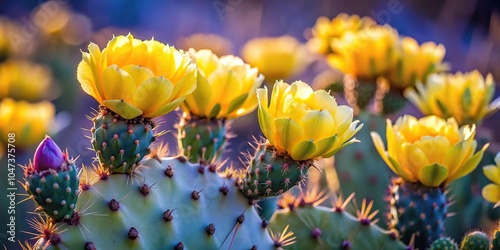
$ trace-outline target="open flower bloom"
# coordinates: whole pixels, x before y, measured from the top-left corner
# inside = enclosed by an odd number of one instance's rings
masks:
[[[269,101],[267,88],[257,90],[259,104],[258,111],[259,123],[262,131],[269,143],[282,152],[286,152],[295,160],[307,160],[322,157],[330,157],[342,148],[357,141],[351,137],[360,130],[362,126],[357,126],[358,121],[353,121],[353,109],[344,105],[338,106],[334,98],[323,90],[313,91],[309,85],[300,81],[294,82],[290,85],[279,80],[274,86],[270,100]]]
[[[493,182],[485,186],[482,191],[482,195],[484,199],[492,203],[495,203],[495,207],[500,206],[500,152],[496,155],[495,160],[496,166],[494,165],[490,165],[483,167],[483,171],[485,175],[489,180]]]
[[[188,55],[160,42],[154,40],[142,41],[135,38],[130,34],[126,36],[118,36],[113,38],[102,51],[96,44],[91,43],[88,47],[89,53],[83,53],[83,60],[78,64],[77,77],[83,90],[102,104],[126,119],[131,119],[141,115],[148,118],[152,118],[163,115],[175,109],[183,102],[187,95],[193,92],[196,87],[196,66],[192,63]]]
[[[445,54],[445,47],[441,44],[437,45],[432,42],[427,42],[420,45],[412,37],[405,37],[400,40],[400,46],[397,55],[398,59],[394,69],[391,70],[388,76],[391,87],[395,87],[402,90],[406,87],[415,85],[416,81],[425,81],[430,74],[444,71],[448,68],[447,64],[442,62]]]
[[[11,133],[15,133],[16,143],[15,141],[16,147],[22,148],[26,148],[40,142],[49,131],[53,122],[55,114],[55,109],[52,103],[46,101],[37,103],[30,103],[23,101],[15,101],[7,97],[0,102],[0,143],[7,144],[9,137],[7,136]]]
[[[258,73],[258,68],[253,68],[246,64],[239,58],[231,55],[225,56],[219,58],[209,50],[202,50],[198,51],[190,50],[191,55],[198,68],[197,88],[190,96],[189,94],[182,106],[184,111],[199,117],[216,118],[234,118],[245,115],[253,111],[257,106],[256,89],[262,84],[264,77]]]
[[[388,71],[394,67],[397,58],[396,49],[398,45],[398,35],[397,31],[387,25],[366,28],[358,31],[352,31],[348,32],[338,39],[333,39],[331,43],[332,49],[337,53],[328,55],[327,59],[330,66],[338,69],[347,74],[349,74],[359,80],[366,80],[371,81],[382,75],[385,75]]]
[[[15,60],[8,60],[1,64],[0,65],[0,99],[9,97],[17,100],[38,101],[48,98],[56,98],[59,92],[58,89],[51,84],[53,80],[50,70],[46,66],[31,63],[27,61]]]
[[[375,21],[369,17],[362,17],[362,18],[357,15],[347,15],[346,13],[342,13],[330,20],[329,18],[323,16],[318,18],[314,26],[311,31],[312,35],[311,39],[307,42],[307,46],[313,51],[322,54],[327,54],[332,52],[330,45],[332,39],[341,37],[348,31],[357,31],[367,27],[371,27],[376,25]]]
[[[472,72],[463,74],[459,72],[455,74],[433,74],[429,76],[425,85],[419,82],[415,85],[416,89],[410,88],[406,89],[404,93],[406,97],[418,107],[423,114],[428,115],[436,115],[445,118],[454,117],[460,125],[476,123],[486,116],[496,111],[500,108],[500,99],[490,104],[494,94],[495,85],[491,73],[484,79],[482,75],[477,71]]]
[[[258,68],[261,73],[270,81],[285,79],[292,77],[299,74],[309,65],[310,61],[307,48],[293,37],[289,36],[283,36],[279,37],[274,37],[256,38],[249,41],[245,44],[242,50],[242,58],[251,65]]]
[[[435,187],[449,183],[468,174],[476,168],[482,158],[486,145],[481,150],[474,154],[477,144],[474,139],[475,133],[475,125],[459,127],[455,120],[451,118],[447,120],[436,116],[428,116],[417,120],[417,119],[409,114],[399,118],[393,126],[389,119],[386,126],[387,147],[387,152],[379,134],[375,132],[371,133],[373,141],[378,152],[386,163],[394,173],[406,180],[412,182],[421,182],[424,186]]]

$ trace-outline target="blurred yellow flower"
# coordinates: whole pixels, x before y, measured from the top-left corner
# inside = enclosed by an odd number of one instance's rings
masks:
[[[397,62],[394,69],[390,71],[388,79],[391,86],[402,90],[406,87],[415,85],[416,81],[425,81],[430,74],[447,70],[448,66],[447,64],[442,62],[445,54],[445,47],[441,44],[437,45],[432,42],[427,42],[420,45],[412,37],[405,37],[400,40],[400,49],[397,55]]]
[[[485,175],[489,180],[493,182],[485,186],[482,191],[482,195],[484,199],[492,203],[495,203],[495,207],[496,207],[500,206],[500,152],[496,154],[495,160],[496,166],[492,164],[493,165],[488,165],[482,168]]]
[[[258,68],[253,68],[246,64],[239,58],[231,55],[225,56],[219,58],[209,50],[204,50],[196,51],[192,49],[190,53],[193,60],[196,64],[198,69],[197,88],[191,95],[188,95],[182,106],[184,111],[199,117],[214,118],[234,118],[245,115],[253,111],[257,106],[256,89],[262,84],[264,77],[258,73]]]
[[[459,72],[455,74],[433,74],[428,77],[425,85],[418,81],[414,89],[410,88],[406,89],[404,93],[406,97],[418,107],[423,114],[428,115],[436,115],[440,117],[447,118],[454,117],[460,125],[476,123],[486,116],[498,110],[500,101],[496,101],[491,104],[490,103],[494,95],[494,82],[491,73],[485,78],[477,71],[472,72],[463,74]]]
[[[26,148],[30,146],[38,144],[48,132],[52,125],[55,114],[55,109],[52,103],[45,101],[37,103],[30,103],[23,101],[15,101],[9,98],[7,98],[0,101],[0,143],[6,145],[8,141],[8,133],[15,133],[15,145],[19,148]]]
[[[336,53],[327,56],[327,60],[330,66],[338,69],[347,74],[349,74],[359,80],[373,81],[378,77],[387,74],[389,70],[393,68],[396,62],[397,57],[398,35],[397,31],[387,25],[383,26],[379,26],[366,28],[358,31],[350,31],[345,33],[341,38],[332,40],[331,46]]]
[[[269,102],[267,88],[258,89],[257,93],[259,104],[258,111],[259,123],[262,131],[269,143],[282,152],[286,151],[294,160],[307,160],[322,157],[330,157],[342,148],[357,141],[351,138],[360,130],[362,126],[357,126],[358,121],[353,121],[353,109],[344,105],[338,106],[334,98],[323,90],[313,91],[309,85],[300,81],[294,82],[290,85],[281,81],[275,83]]]
[[[0,16],[0,62],[4,60],[9,57],[16,56],[29,56],[34,50],[36,46],[37,41],[33,38],[31,34],[26,34],[26,31],[16,22],[4,16]]]
[[[312,36],[307,43],[307,46],[314,52],[322,54],[328,54],[333,52],[330,46],[332,39],[342,37],[346,32],[351,31],[357,31],[369,27],[375,26],[376,22],[369,17],[362,17],[362,18],[357,15],[349,15],[345,13],[342,13],[337,16],[331,20],[328,18],[323,16],[318,18],[314,26],[311,31],[312,32]]]
[[[436,116],[428,116],[417,120],[417,119],[409,114],[399,118],[393,126],[389,119],[386,128],[387,146],[387,152],[379,134],[375,132],[371,133],[374,144],[378,152],[386,163],[394,173],[406,180],[412,182],[419,182],[426,186],[433,187],[437,187],[443,184],[447,184],[468,174],[476,168],[482,158],[484,152],[489,145],[484,146],[481,150],[474,154],[477,144],[474,138],[476,132],[475,125],[459,127],[455,120],[451,118],[447,120]]]
[[[196,50],[208,49],[218,56],[231,55],[233,50],[233,46],[231,41],[221,36],[214,34],[210,34],[198,33],[187,37],[179,39],[177,43],[179,48],[186,50],[188,50],[192,48]]]
[[[294,38],[290,36],[283,36],[279,37],[274,37],[256,38],[249,41],[245,44],[242,50],[242,58],[251,65],[258,68],[260,72],[264,75],[269,82],[273,82],[276,80],[286,79],[300,74],[310,63],[310,58],[306,46],[302,44]]]
[[[96,44],[92,43],[88,46],[89,53],[83,52],[83,58],[77,68],[77,77],[84,91],[93,97],[101,104],[127,119],[131,119],[141,115],[148,118],[152,118],[163,115],[177,108],[185,99],[187,95],[192,93],[196,87],[196,67],[191,61],[190,56],[172,47],[154,40],[142,41],[135,38],[130,34],[126,36],[115,36],[102,51]]]
[[[42,65],[32,63],[27,61],[13,60],[8,60],[1,64],[0,65],[0,99],[10,97],[17,100],[35,101],[39,101],[46,98],[56,98],[60,90],[51,84],[53,80],[50,69]]]

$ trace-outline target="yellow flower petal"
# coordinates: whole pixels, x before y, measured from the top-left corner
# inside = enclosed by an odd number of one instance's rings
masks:
[[[483,148],[467,160],[462,166],[462,167],[450,175],[448,179],[450,182],[454,180],[462,177],[468,174],[474,170],[478,165],[483,157],[484,151],[488,148],[489,144],[486,144]]]
[[[491,181],[498,185],[500,185],[500,169],[497,167],[493,165],[490,165],[483,167],[483,172],[486,177]]]
[[[125,102],[122,100],[104,100],[103,103],[106,107],[110,108],[113,111],[117,113],[122,117],[126,119],[132,119],[139,116],[143,114],[143,111],[129,103]]]
[[[134,101],[139,109],[141,109],[146,114],[153,112],[164,104],[157,100],[169,100],[173,89],[174,88],[172,84],[167,78],[159,76],[151,78],[142,83],[137,89],[134,96]]]
[[[448,169],[445,167],[438,164],[431,164],[433,165],[426,166],[421,168],[418,175],[418,179],[422,182],[423,185],[431,187],[437,187],[439,186],[447,179],[448,175]]]
[[[334,120],[330,113],[326,111],[322,110],[308,110],[302,118],[301,122],[301,126],[305,128],[311,128],[313,129],[304,130],[306,138],[316,141],[317,140],[325,138],[332,134],[333,130],[335,129],[334,124]]]
[[[282,145],[284,149],[290,152],[294,145],[295,145],[304,139],[304,135],[299,123],[292,119],[288,118],[277,118],[273,121],[275,122],[275,127],[277,135],[277,144]]]
[[[124,101],[133,105],[133,94],[132,90],[136,88],[136,83],[135,85],[134,80],[126,71],[122,70],[115,65],[112,65],[105,69],[102,74],[102,78],[104,83],[103,88],[105,94],[104,99],[108,100],[113,99],[124,100]]]
[[[500,186],[493,184],[487,184],[482,190],[482,195],[484,198],[486,200],[492,203],[498,203],[496,202],[500,201]]]
[[[295,160],[306,160],[315,158],[315,153],[317,150],[317,148],[315,144],[312,140],[306,140],[297,144],[292,148],[290,156]]]

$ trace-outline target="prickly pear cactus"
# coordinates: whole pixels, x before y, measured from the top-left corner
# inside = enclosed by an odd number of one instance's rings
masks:
[[[292,159],[287,155],[279,153],[274,147],[260,142],[256,147],[255,155],[249,157],[248,167],[243,178],[240,179],[238,184],[240,189],[246,197],[253,199],[258,199],[266,197],[280,195],[301,182],[306,180],[309,167],[313,165],[313,160],[300,161],[296,161]]]
[[[344,210],[347,203],[337,205],[334,209],[316,205],[322,198],[314,197],[304,197],[296,199],[291,199],[284,197],[284,201],[279,202],[281,210],[277,210],[269,222],[269,226],[271,230],[282,230],[289,225],[289,229],[293,232],[296,237],[296,243],[284,248],[287,249],[336,249],[340,250],[347,249],[388,249],[395,250],[399,249],[403,250],[407,249],[405,245],[397,240],[397,234],[393,232],[385,231],[371,222],[372,215],[368,209],[359,211],[358,219]]]
[[[34,199],[40,210],[42,210],[49,216],[56,221],[59,221],[71,218],[78,198],[78,193],[79,179],[77,175],[78,173],[73,162],[68,161],[60,171],[36,172],[31,166],[27,166],[25,170],[25,187],[28,192]]]
[[[457,250],[459,249],[455,241],[450,238],[446,237],[442,238],[440,238],[434,241],[431,245],[429,249],[430,250]]]
[[[180,153],[188,158],[191,163],[213,163],[219,160],[224,150],[227,139],[227,134],[226,121],[221,119],[213,119],[201,118],[187,114],[184,114],[178,125],[178,146],[180,150]]]
[[[490,246],[489,240],[488,236],[484,233],[479,231],[475,231],[467,234],[462,241],[460,248],[460,250],[488,250]]]
[[[444,221],[447,215],[448,202],[443,189],[440,187],[426,187],[418,183],[403,181],[400,177],[393,180],[393,185],[390,189],[390,200],[391,208],[389,216],[390,224],[391,228],[398,230],[401,236],[401,240],[406,243],[410,242],[414,236],[415,247],[419,249],[427,249],[432,243],[432,242],[444,235]]]
[[[357,118],[366,126],[357,133],[356,138],[363,142],[358,144],[354,147],[347,147],[335,154],[334,169],[330,166],[325,165],[325,173],[332,171],[336,171],[340,185],[340,193],[346,197],[355,192],[357,204],[361,204],[362,200],[366,199],[374,202],[374,210],[380,211],[376,218],[379,219],[378,225],[385,228],[384,214],[388,213],[388,206],[385,200],[387,193],[387,188],[393,175],[377,152],[373,144],[366,142],[371,142],[370,131],[376,131],[380,133],[384,139],[386,123],[385,118],[365,112],[361,112]],[[338,190],[330,190],[334,193]]]
[[[92,119],[95,126],[91,129],[92,135],[92,146],[96,153],[98,159],[101,165],[113,173],[130,173],[139,163],[142,158],[150,152],[149,147],[152,142],[156,140],[153,132],[154,124],[151,119],[140,117],[129,120],[123,118],[117,114],[101,105],[98,115]]]
[[[44,230],[36,246],[51,249],[274,249],[274,245],[280,243],[278,238],[275,243],[268,233],[252,204],[235,188],[234,181],[228,178],[221,178],[213,168],[190,164],[183,156],[175,158],[153,158],[144,160],[138,168],[130,175],[120,174],[109,174],[102,168],[96,171],[97,175],[82,176],[81,191],[76,210],[78,215],[72,219],[71,224],[61,223],[57,224],[57,228],[48,235],[48,230]]]

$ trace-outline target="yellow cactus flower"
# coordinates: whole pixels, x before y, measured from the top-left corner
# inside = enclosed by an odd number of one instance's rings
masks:
[[[397,31],[387,25],[383,26],[379,26],[366,28],[355,32],[353,31],[346,32],[341,38],[333,40],[331,44],[332,48],[336,53],[327,56],[327,60],[330,66],[338,69],[347,74],[351,75],[359,80],[373,81],[378,77],[387,74],[389,70],[393,68],[396,62],[397,56],[396,52],[399,37]]]
[[[37,103],[30,103],[23,101],[15,101],[7,97],[0,102],[0,143],[7,145],[9,138],[9,134],[14,133],[15,135],[15,144],[16,148],[26,148],[30,146],[38,144],[48,132],[51,127],[55,114],[55,109],[52,103],[45,101]]]
[[[210,34],[198,33],[187,37],[179,39],[177,43],[181,49],[188,50],[192,48],[196,50],[208,49],[218,56],[231,55],[233,50],[233,45],[231,41],[221,36],[214,34]]]
[[[482,168],[485,175],[489,180],[493,182],[485,186],[482,191],[482,195],[484,199],[492,203],[495,203],[495,207],[496,207],[500,206],[500,151],[496,156],[494,160],[495,160],[496,166],[492,164],[493,165],[488,165]]]
[[[323,90],[313,91],[309,85],[301,81],[294,82],[290,85],[281,81],[277,81],[274,86],[271,97],[269,102],[267,88],[257,89],[257,95],[259,104],[258,111],[259,123],[262,131],[270,144],[280,151],[288,153],[293,160],[308,160],[323,157],[330,157],[342,148],[357,141],[351,138],[363,127],[357,125],[359,121],[353,121],[353,110],[348,106],[342,105],[338,106],[335,99],[330,94]]]
[[[127,119],[131,119],[141,115],[147,118],[151,118],[163,115],[173,110],[183,102],[188,94],[192,93],[196,87],[196,66],[192,63],[188,55],[172,47],[154,40],[144,41],[136,39],[130,34],[126,36],[118,36],[113,38],[102,51],[96,44],[92,43],[88,46],[89,53],[83,52],[83,58],[77,68],[77,78],[85,92],[95,98],[98,102]]]
[[[449,183],[468,174],[476,168],[482,158],[484,152],[488,145],[482,148],[481,150],[474,154],[477,144],[474,138],[476,132],[475,125],[459,127],[455,120],[451,118],[447,120],[436,116],[429,116],[417,119],[409,114],[399,118],[393,126],[389,119],[386,126],[387,147],[387,152],[379,134],[375,132],[370,133],[374,143],[378,152],[386,163],[394,173],[406,180],[412,182],[419,182],[425,186],[436,187]]]
[[[410,88],[406,89],[404,93],[406,97],[418,107],[423,114],[428,115],[436,115],[440,117],[447,118],[454,117],[460,125],[476,123],[488,115],[496,111],[500,108],[500,101],[496,101],[490,104],[493,97],[495,88],[492,75],[490,73],[485,79],[477,70],[469,73],[465,73],[447,74],[443,73],[430,75],[425,84],[417,82],[416,89]]]
[[[328,18],[323,16],[318,18],[314,26],[311,31],[312,35],[311,39],[307,42],[307,46],[313,51],[322,54],[328,54],[332,52],[330,45],[332,39],[341,37],[348,31],[357,31],[369,27],[375,26],[376,22],[372,18],[368,17],[361,17],[357,15],[349,15],[345,13],[342,13],[337,16],[331,20]]]
[[[418,81],[425,81],[430,74],[440,72],[447,70],[448,66],[447,64],[442,62],[445,54],[445,47],[441,44],[437,45],[432,42],[427,42],[419,45],[417,41],[410,37],[403,37],[400,42],[400,50],[397,57],[398,57],[396,66],[389,74],[388,80],[389,80],[391,86],[402,90],[403,89],[409,86],[413,86]]]
[[[196,51],[192,49],[190,53],[193,60],[196,64],[198,69],[197,88],[192,94],[188,96],[182,106],[184,111],[199,117],[214,118],[236,118],[247,114],[253,111],[257,106],[256,89],[262,84],[264,77],[258,73],[258,68],[253,68],[246,64],[239,58],[231,55],[225,56],[219,58],[209,50],[204,50]]]
[[[242,50],[242,58],[251,65],[258,68],[261,73],[271,82],[277,80],[286,79],[300,74],[310,63],[310,57],[307,48],[293,37],[289,36],[283,36],[279,37],[274,37],[256,38],[249,41],[245,44]]]
[[[18,100],[35,101],[39,101],[46,98],[56,98],[59,92],[58,89],[53,86],[52,85],[53,78],[50,69],[42,65],[31,63],[27,61],[20,61],[8,60],[0,65],[0,99],[9,97]]]

